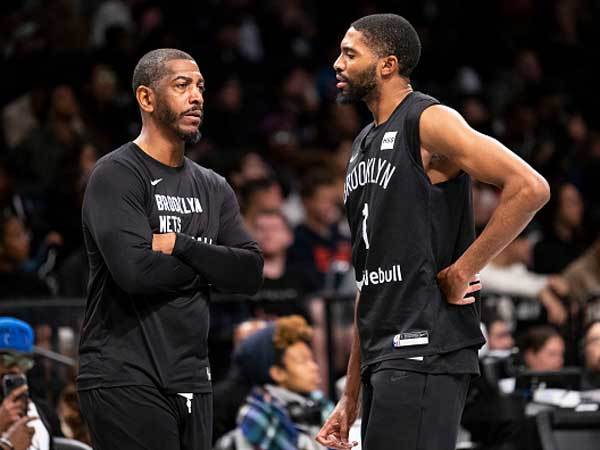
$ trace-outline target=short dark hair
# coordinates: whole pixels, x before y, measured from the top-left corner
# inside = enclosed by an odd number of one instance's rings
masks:
[[[381,57],[393,55],[397,57],[399,65],[399,74],[403,76],[409,76],[417,65],[419,61],[421,53],[421,43],[418,34],[412,25],[404,18],[398,15],[392,14],[376,14],[363,17],[350,24],[352,27],[363,34],[368,46],[377,54]]]
[[[139,86],[143,85],[154,88],[157,82],[161,80],[168,72],[165,64],[169,61],[181,59],[195,61],[193,57],[187,53],[177,49],[167,48],[163,48],[150,51],[143,56],[138,62],[134,70],[132,80],[132,86],[134,94]]]
[[[300,195],[302,199],[308,199],[314,196],[314,195],[322,186],[334,186],[336,183],[336,179],[333,173],[328,169],[320,167],[316,167],[309,170],[306,175],[302,178],[301,182]]]
[[[529,329],[523,338],[520,348],[523,353],[529,350],[533,351],[535,353],[539,352],[546,344],[549,339],[555,337],[561,337],[558,331],[550,325],[542,325],[538,326],[535,326]]]

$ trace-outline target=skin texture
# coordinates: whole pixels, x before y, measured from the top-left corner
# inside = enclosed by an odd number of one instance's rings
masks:
[[[488,330],[488,335],[487,342],[489,350],[509,350],[513,348],[515,343],[509,328],[508,323],[500,320],[492,322]]]
[[[275,365],[270,368],[270,374],[273,379],[278,385],[291,391],[303,394],[307,394],[317,389],[321,382],[321,378],[317,364],[314,358],[313,353],[309,346],[304,342],[300,341],[295,343],[287,348],[283,357],[283,367]]]
[[[438,274],[438,284],[449,303],[457,305],[470,304],[476,300],[469,294],[481,288],[479,282],[469,287],[469,282],[476,279],[479,271],[517,236],[540,208],[548,201],[550,191],[547,182],[525,162],[496,140],[473,130],[457,112],[445,106],[435,105],[426,109],[421,115],[420,126],[421,155],[425,172],[432,183],[438,183],[454,178],[462,169],[475,179],[498,187],[501,192],[499,204],[482,233],[458,260]],[[359,92],[373,115],[375,124],[381,124],[388,119],[396,107],[412,90],[409,79],[400,75],[397,56],[379,56],[369,48],[361,33],[351,27],[346,33],[340,45],[340,54],[334,64],[338,82],[337,87],[343,96]],[[318,442],[330,448],[343,449],[351,448],[355,443],[348,442],[348,430],[356,418],[359,387],[360,349],[358,336],[356,330],[348,368],[346,390],[330,417],[323,426],[317,438]],[[365,94],[363,89],[372,85],[370,76],[374,71],[375,85]]]
[[[28,389],[26,384],[15,389],[4,399],[0,405],[0,434],[6,433],[5,435],[13,444],[16,450],[26,449],[30,446],[35,430],[27,425],[31,421],[37,419],[37,417],[26,417],[25,412],[27,408],[25,397],[18,398],[23,394],[27,393]],[[13,374],[17,375],[25,373],[17,366],[6,367],[0,364],[0,378],[6,374]]]
[[[543,347],[536,352],[532,350],[527,350],[524,355],[526,365],[529,370],[538,371],[556,371],[562,369],[564,362],[564,355],[565,347],[563,339],[559,336],[553,336],[547,340]]]

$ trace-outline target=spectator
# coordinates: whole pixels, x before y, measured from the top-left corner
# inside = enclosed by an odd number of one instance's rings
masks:
[[[593,389],[600,389],[600,320],[595,320],[587,325],[584,335],[583,347],[584,359],[584,364],[585,368],[582,380],[582,390]]]
[[[291,263],[301,265],[317,279],[321,288],[325,288],[326,275],[332,272],[335,264],[342,264],[348,270],[351,257],[351,251],[349,237],[342,234],[340,230],[341,212],[341,201],[335,180],[329,172],[315,169],[304,178],[301,193],[305,214],[305,222],[297,226],[294,232],[295,238],[289,253],[289,259]]]
[[[20,297],[47,296],[52,293],[47,283],[38,276],[34,269],[36,265],[29,259],[31,251],[30,242],[30,236],[22,221],[15,216],[0,217],[0,286],[0,298]]]
[[[548,322],[558,325],[564,324],[568,317],[567,308],[563,305],[561,298],[566,297],[569,291],[569,286],[565,279],[557,275],[548,276],[536,274],[528,270],[527,266],[531,261],[531,240],[526,234],[522,234],[510,244],[481,271],[482,290],[484,294],[491,293],[539,300],[546,310]]]
[[[238,416],[238,427],[217,442],[216,449],[234,449],[238,450],[251,449],[272,450],[286,448],[302,450],[323,449],[313,439],[331,406],[316,390],[320,382],[319,368],[314,360],[309,346],[312,330],[300,316],[289,316],[277,320],[266,328],[249,337],[244,343],[251,351],[241,366],[244,373],[256,386],[248,397]]]
[[[26,374],[33,366],[33,360],[32,356],[34,336],[32,328],[26,323],[20,320],[8,317],[0,317],[0,375],[3,387],[3,399],[0,405],[0,432],[4,433],[17,423],[21,417],[26,416],[37,419],[30,420],[29,425],[33,430],[29,444],[20,449],[41,450],[48,450],[52,448],[52,437],[61,435],[59,430],[57,418],[47,406],[41,402],[29,398],[27,383],[8,394],[5,394],[9,377],[22,377],[26,380]],[[16,447],[16,442],[12,444]]]
[[[523,339],[520,349],[527,369],[533,371],[557,371],[563,368],[565,347],[564,340],[556,330],[549,326],[537,326],[529,329]]]
[[[80,113],[80,107],[73,88],[65,83],[54,88],[51,97],[48,122],[40,127],[33,130],[27,138],[12,152],[21,184],[30,189],[36,189],[42,192],[51,186],[52,181],[60,166],[61,160],[71,147],[76,144],[83,130],[83,124]]]
[[[564,183],[556,187],[549,204],[545,209],[546,221],[543,239],[537,242],[534,248],[534,255],[533,268],[536,272],[545,274],[560,273],[566,266],[580,255],[584,249],[582,241],[582,227],[584,211],[584,207],[581,195],[576,187],[570,183]]]
[[[287,252],[293,241],[292,231],[286,219],[280,211],[272,210],[257,213],[251,229],[256,240],[263,252],[265,263],[263,271],[263,285],[257,294],[252,297],[258,308],[258,315],[267,318],[272,318],[284,315],[299,314],[308,319],[307,295],[316,292],[318,285],[316,280],[300,266],[294,266],[287,261]]]
[[[495,351],[499,350],[501,351],[512,350],[515,344],[511,331],[509,322],[505,321],[497,316],[487,323],[487,347],[489,351]]]
[[[593,294],[594,295],[600,292],[600,233],[595,241],[580,257],[575,260],[564,270],[563,275],[570,285],[572,292],[572,299],[579,305],[584,306]]]
[[[275,210],[281,209],[283,202],[283,195],[281,187],[277,181],[271,178],[260,179],[249,181],[241,187],[241,207],[244,219],[249,229],[254,222],[258,213],[262,211]]]

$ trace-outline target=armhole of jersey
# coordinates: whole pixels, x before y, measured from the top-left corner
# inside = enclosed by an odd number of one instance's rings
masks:
[[[405,127],[405,132],[410,156],[415,164],[419,168],[424,172],[424,168],[421,155],[420,138],[420,133],[419,129],[420,123],[420,117],[424,110],[431,106],[438,105],[441,103],[433,99],[424,99],[419,102],[411,109],[407,113]]]

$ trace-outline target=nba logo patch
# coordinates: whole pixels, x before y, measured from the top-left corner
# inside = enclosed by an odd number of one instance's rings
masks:
[[[382,150],[393,149],[395,142],[397,131],[392,131],[394,132],[386,132],[383,137],[380,150]]]

